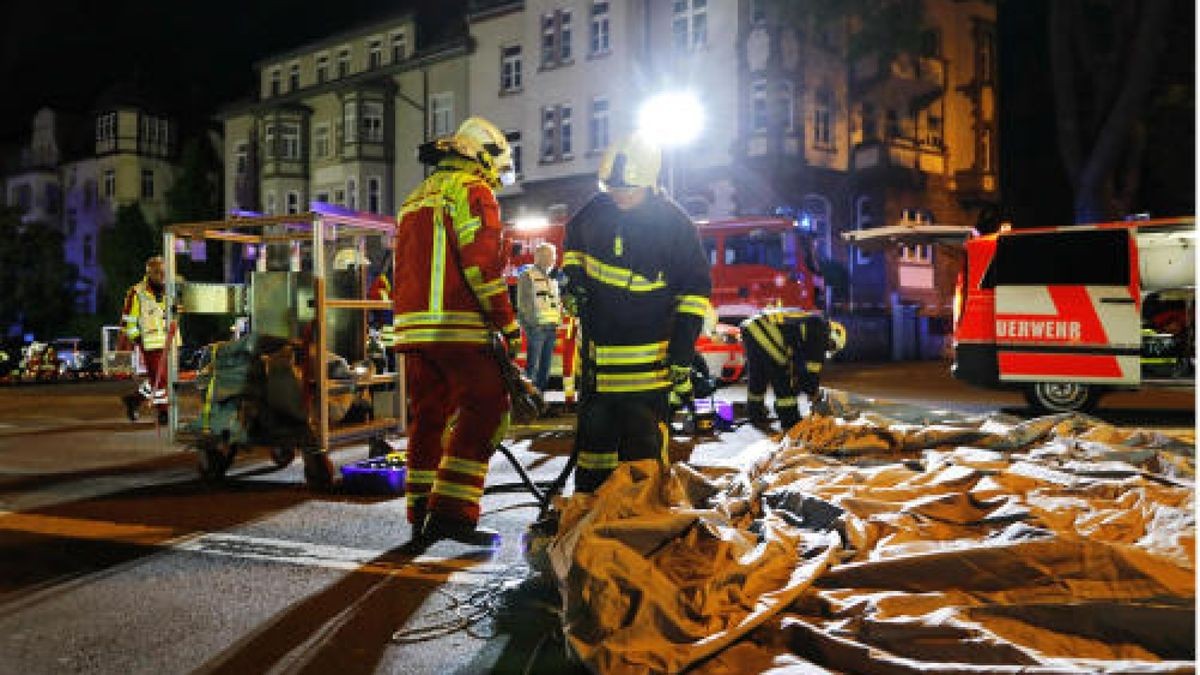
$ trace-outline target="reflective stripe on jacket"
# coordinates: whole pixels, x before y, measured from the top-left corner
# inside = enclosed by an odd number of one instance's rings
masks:
[[[143,349],[150,350],[164,349],[166,341],[166,316],[165,293],[157,296],[150,287],[147,279],[143,279],[129,289],[126,295],[123,313],[123,327],[125,335],[132,341],[140,343]]]

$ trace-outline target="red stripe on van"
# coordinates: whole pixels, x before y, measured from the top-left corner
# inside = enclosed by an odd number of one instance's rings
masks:
[[[1053,376],[1121,378],[1122,372],[1116,356],[1108,355],[1027,353],[1023,352],[1002,352],[998,354],[999,370],[1005,376]]]

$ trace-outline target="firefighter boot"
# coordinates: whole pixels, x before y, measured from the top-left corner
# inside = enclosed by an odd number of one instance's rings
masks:
[[[121,399],[125,409],[126,415],[131,422],[139,420],[140,408],[143,398],[139,393],[129,393],[122,396]]]
[[[753,426],[758,427],[767,426],[769,423],[769,417],[767,409],[765,405],[762,401],[752,401],[747,404],[747,415],[749,423]]]
[[[426,518],[424,526],[421,531],[421,539],[430,543],[444,539],[449,539],[469,545],[490,548],[498,548],[500,543],[500,535],[498,531],[468,521],[456,519],[442,514],[430,513]]]

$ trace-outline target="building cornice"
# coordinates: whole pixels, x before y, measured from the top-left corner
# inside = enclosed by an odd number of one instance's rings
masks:
[[[467,18],[469,22],[480,22],[496,18],[524,10],[524,0],[511,0],[506,2],[500,2],[491,6],[476,10],[468,10]]]
[[[414,14],[410,9],[387,18],[374,20],[320,39],[315,41],[303,44],[291,49],[253,61],[252,66],[255,71],[260,70],[263,66],[293,59],[327,48],[338,46],[350,40],[372,35],[400,21],[409,21],[411,26],[416,26],[412,21]]]
[[[436,49],[418,53],[399,64],[389,64],[288,93],[264,99],[244,99],[221,108],[214,116],[216,120],[225,121],[238,116],[290,105],[304,105],[302,101],[315,96],[342,91],[360,86],[372,84],[381,79],[426,67],[433,64],[469,54],[473,48],[473,42],[464,37],[439,45]]]

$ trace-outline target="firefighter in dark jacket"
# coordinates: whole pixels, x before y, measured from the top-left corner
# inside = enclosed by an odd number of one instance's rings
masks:
[[[577,466],[574,483],[578,492],[594,492],[622,461],[654,459],[667,463],[668,395],[673,392],[685,404],[691,399],[690,369],[696,340],[710,303],[710,267],[695,226],[677,205],[657,189],[662,151],[636,135],[611,147],[602,160],[599,173],[601,189],[567,224],[562,268],[568,279],[566,305],[581,320],[584,387],[577,422]]]
[[[835,321],[829,321],[819,314],[799,310],[773,309],[765,311],[742,322],[741,335],[745,349],[748,386],[748,416],[752,424],[765,425],[768,417],[765,402],[766,387],[770,383],[775,395],[774,407],[784,432],[800,421],[797,393],[805,393],[811,403],[818,400],[821,373],[826,357],[844,348],[846,337],[844,326]]]

